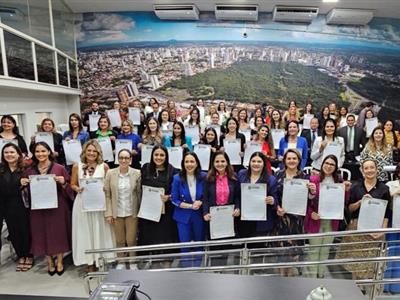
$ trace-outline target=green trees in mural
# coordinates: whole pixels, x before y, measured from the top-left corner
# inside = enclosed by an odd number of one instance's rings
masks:
[[[296,64],[274,63],[255,61],[243,61],[234,64],[226,69],[212,69],[205,72],[168,83],[163,89],[171,88],[184,89],[194,98],[205,98],[214,99],[237,100],[246,102],[263,101],[273,104],[277,107],[285,107],[288,99],[296,99],[300,104],[304,104],[307,100],[312,100],[315,106],[319,107],[328,102],[333,100],[338,101],[342,88],[335,78],[331,77],[327,74],[322,73],[314,67]]]

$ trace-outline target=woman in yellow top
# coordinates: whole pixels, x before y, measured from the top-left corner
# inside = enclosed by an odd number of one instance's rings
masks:
[[[387,120],[384,124],[385,141],[387,144],[393,148],[399,148],[400,146],[400,135],[398,131],[394,130],[394,124],[393,120]]]

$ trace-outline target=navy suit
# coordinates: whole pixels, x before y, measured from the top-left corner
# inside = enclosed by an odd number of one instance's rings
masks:
[[[179,174],[175,175],[174,176],[172,184],[171,195],[172,202],[175,206],[173,218],[177,223],[179,238],[180,242],[200,241],[204,241],[205,239],[204,223],[202,213],[202,206],[197,210],[180,208],[180,204],[183,202],[191,204],[196,200],[200,200],[203,201],[203,188],[205,181],[206,173],[201,172],[199,177],[196,178],[196,199],[192,199],[187,181],[182,179]],[[192,266],[191,262],[184,259],[181,263],[183,267],[187,267]],[[198,258],[195,261],[195,266],[200,266],[202,260]],[[189,252],[189,248],[182,248],[181,252]],[[194,251],[201,251],[201,248],[197,249],[195,247]]]

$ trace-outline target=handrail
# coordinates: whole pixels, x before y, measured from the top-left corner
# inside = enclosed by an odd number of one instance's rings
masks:
[[[339,231],[322,233],[305,234],[270,236],[246,238],[228,239],[213,241],[188,242],[180,243],[174,243],[139,246],[99,249],[90,249],[85,251],[86,254],[103,253],[107,253],[111,252],[116,253],[127,252],[150,251],[170,249],[190,248],[199,247],[207,247],[229,245],[236,245],[267,242],[275,242],[285,240],[303,240],[312,238],[329,237],[340,237],[369,234],[374,233],[395,233],[399,232],[400,228],[386,228],[384,229],[360,230]]]

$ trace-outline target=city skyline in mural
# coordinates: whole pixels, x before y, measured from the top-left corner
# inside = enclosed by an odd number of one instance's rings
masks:
[[[215,22],[212,15],[203,15],[200,22],[187,22],[161,21],[151,13],[97,13],[83,14],[82,20],[77,26],[77,33],[81,86],[84,95],[82,99],[83,106],[95,98],[108,104],[124,96],[142,99],[155,96],[162,100],[171,99],[181,102],[201,98],[213,101],[223,100],[248,103],[260,101],[284,108],[288,99],[297,99],[301,106],[307,101],[313,101],[319,110],[329,101],[356,108],[365,101],[373,101],[382,106],[384,117],[397,117],[400,107],[399,91],[400,65],[400,22],[390,19],[376,19],[364,28],[327,26],[323,16],[318,17],[310,26],[272,23],[270,14],[262,14],[258,24]],[[242,37],[247,32],[247,38]]]

